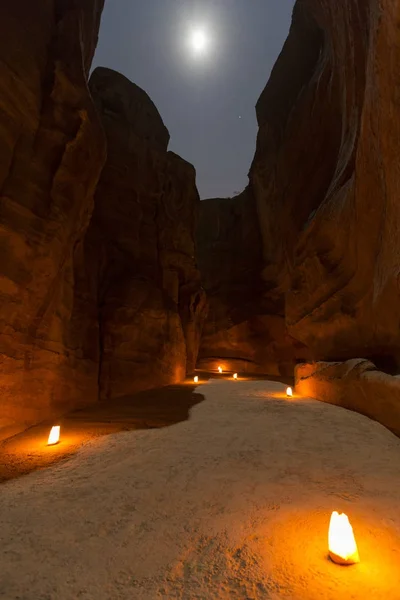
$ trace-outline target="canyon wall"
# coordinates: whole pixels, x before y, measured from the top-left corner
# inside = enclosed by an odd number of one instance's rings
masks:
[[[255,201],[257,215],[254,219],[253,200],[233,199],[229,202],[236,212],[246,213],[246,218],[256,220],[261,238],[259,267],[243,285],[252,287],[252,315],[263,314],[266,305],[285,320],[285,335],[298,342],[293,346],[295,360],[346,360],[355,357],[368,358],[390,373],[400,368],[400,313],[398,309],[400,289],[400,205],[397,198],[400,181],[400,170],[397,159],[400,143],[400,129],[397,70],[400,59],[400,43],[398,34],[400,2],[389,0],[345,0],[339,4],[319,0],[297,0],[289,35],[256,107],[259,129],[255,156],[249,174],[249,192]],[[241,249],[229,250],[221,260],[220,286],[225,288],[234,283],[248,252],[248,243],[242,243]],[[219,338],[229,336],[229,310],[221,308],[217,319],[218,333],[207,352],[220,353]],[[221,231],[219,243],[226,245],[225,236],[233,246],[239,240],[237,233]],[[216,215],[222,200],[210,200],[204,212]],[[211,265],[203,262],[205,282],[212,276]],[[254,346],[250,333],[246,332],[241,344]],[[207,248],[210,244],[201,232],[199,243]],[[215,328],[213,322],[208,322],[207,331]]]
[[[345,0],[340,3],[330,3],[319,0],[297,0],[290,34],[257,106],[257,115],[260,127],[255,158],[249,175],[257,203],[267,273],[284,296],[286,321],[289,333],[308,348],[314,360],[343,360],[355,357],[369,358],[387,371],[396,371],[400,366],[400,315],[399,311],[400,237],[400,205],[398,201],[400,174],[397,158],[400,147],[400,128],[397,75],[400,58],[400,44],[398,33],[400,2],[389,0]]]
[[[342,362],[331,362],[321,361],[296,365],[295,371],[295,392],[306,397],[310,397],[357,412],[377,421],[386,427],[396,435],[400,437],[400,377],[390,375],[377,369],[375,365],[367,359],[357,358]]]
[[[1,391],[0,440],[28,426],[101,399],[108,400],[144,389],[180,381],[195,368],[202,324],[206,313],[206,301],[195,262],[194,233],[199,201],[193,167],[167,149],[169,134],[152,102],[143,91],[119,74],[100,68],[93,75],[89,92],[88,75],[96,45],[103,0],[51,0],[39,4],[26,0],[2,3],[0,9],[0,108],[0,255],[0,369]]]
[[[400,150],[400,123],[398,73],[400,61],[400,0],[345,0],[337,4],[318,0],[297,0],[290,34],[257,106],[257,114],[260,127],[255,158],[249,175],[256,198],[267,274],[284,300],[287,332],[307,347],[310,363],[296,366],[296,391],[361,413],[375,419],[400,436],[400,379],[397,375],[400,371],[400,204],[398,200],[400,169],[397,157]]]
[[[197,236],[198,261],[209,304],[208,317],[203,331],[197,368],[204,370],[216,370],[220,364],[225,370],[238,371],[242,373],[266,373],[272,375],[285,375],[293,373],[296,342],[286,334],[283,299],[268,293],[268,289],[262,278],[263,263],[262,250],[262,241],[254,197],[250,186],[241,194],[233,198],[219,198],[202,201]]]
[[[204,219],[213,223],[214,232],[200,232],[199,243],[203,248],[202,271],[210,295],[211,309],[201,354],[221,356],[238,344],[248,357],[256,354],[263,341],[254,339],[248,325],[256,315],[264,314],[265,307],[282,320],[279,339],[291,339],[294,363],[308,363],[296,368],[296,386],[299,391],[370,415],[398,433],[400,420],[400,380],[392,375],[400,372],[400,206],[398,199],[400,184],[400,121],[398,71],[400,60],[400,0],[345,0],[336,3],[323,0],[296,0],[289,35],[256,106],[259,127],[255,157],[250,169],[247,196],[226,200],[211,200],[205,203]],[[240,334],[232,341],[231,308],[244,305],[239,290],[249,290],[248,305],[252,316],[242,311]],[[267,348],[259,363],[267,373],[272,371]],[[222,266],[219,275],[211,257],[212,247]],[[260,335],[269,349],[273,348],[270,334],[265,331]],[[240,237],[250,220],[252,232],[246,241]],[[288,349],[284,352],[271,352],[280,366]],[[249,278],[241,276],[248,255]],[[229,231],[219,225],[220,219],[231,223]],[[253,243],[260,250],[255,262]],[[233,214],[240,215],[233,225]],[[261,243],[254,233],[258,229]]]
[[[145,92],[122,75],[108,69],[97,68],[92,75],[89,85],[107,137],[108,158],[95,195],[95,209],[87,236],[88,256],[101,257],[97,270],[100,335],[100,394],[102,399],[111,399],[149,388],[179,382],[195,367],[201,330],[205,314],[206,302],[195,260],[194,232],[199,202],[194,168],[175,154],[167,151],[169,134],[155,106]]]
[[[34,2],[30,0],[14,0],[0,5],[0,211],[0,359],[1,401],[0,430],[12,432],[15,426],[27,425],[82,402],[82,398],[89,402],[97,398],[96,383],[96,365],[83,351],[76,320],[75,270],[80,268],[80,246],[92,212],[94,191],[105,159],[105,145],[103,133],[87,87],[87,77],[96,44],[103,0],[86,0]]]
[[[400,244],[399,163],[400,127],[397,73],[400,56],[399,26],[400,0],[344,0],[339,4],[318,0],[296,0],[290,33],[256,108],[259,129],[255,156],[249,174],[249,186],[237,198],[199,201],[193,167],[168,150],[169,135],[155,106],[144,92],[121,75],[107,69],[95,70],[88,89],[87,77],[96,44],[103,2],[99,0],[50,0],[37,6],[27,0],[16,0],[0,6],[0,104],[0,252],[0,365],[2,404],[0,430],[9,432],[83,404],[125,396],[143,389],[178,382],[195,368],[207,303],[196,264],[194,234],[199,210],[197,233],[198,257],[210,305],[199,355],[199,368],[215,368],[223,360],[231,370],[278,375],[292,374],[295,362],[314,361],[297,369],[299,385],[332,400],[325,365],[335,363],[335,390],[351,379],[353,394],[373,378],[383,402],[388,378],[369,374],[371,363],[391,374],[400,370]],[[354,358],[369,359],[365,372],[339,364]],[[365,394],[364,413],[380,415],[379,409],[365,409],[370,402]],[[347,405],[361,411],[358,399],[346,399]],[[388,375],[390,394],[400,381]]]

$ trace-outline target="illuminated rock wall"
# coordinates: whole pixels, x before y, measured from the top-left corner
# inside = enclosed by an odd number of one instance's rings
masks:
[[[319,0],[298,0],[295,6],[290,33],[256,107],[259,128],[256,151],[249,175],[250,200],[244,205],[241,197],[227,201],[210,200],[203,213],[218,213],[213,224],[223,220],[222,203],[239,216],[229,232],[221,227],[215,235],[214,245],[223,273],[215,277],[216,266],[203,259],[202,268],[206,284],[212,278],[211,310],[201,354],[223,356],[231,344],[251,358],[265,342],[264,356],[276,356],[278,372],[291,353],[275,352],[275,342],[265,329],[255,340],[247,325],[269,305],[271,314],[281,318],[280,340],[291,338],[295,362],[317,361],[300,368],[309,369],[315,374],[305,382],[300,376],[298,386],[318,397],[319,389],[342,405],[350,405],[398,431],[400,404],[397,400],[398,380],[389,376],[400,372],[400,170],[398,162],[400,151],[400,124],[398,70],[400,62],[400,0],[344,0],[338,3]],[[372,360],[374,372],[356,378],[348,374],[347,362],[337,368],[330,393],[328,378],[321,385],[318,361],[346,361],[357,357]],[[221,289],[234,291],[237,272],[242,272],[247,257],[249,279],[241,278],[240,292],[248,291],[247,306],[251,306],[251,317],[242,312],[240,331],[232,344],[229,317],[234,307],[242,306],[241,294],[225,294]],[[240,238],[240,232],[251,217],[253,229],[247,241]],[[211,245],[206,233],[202,232],[199,241],[206,253]],[[258,270],[254,273],[253,246],[259,248]],[[270,362],[257,360],[267,373],[273,371]],[[352,393],[345,402],[345,389]],[[372,401],[372,389],[379,400]]]
[[[362,359],[353,359],[343,362],[320,362],[298,365],[295,370],[296,393],[336,405],[365,415],[379,422],[400,437],[400,378],[389,375],[376,369],[375,365],[368,360]]]
[[[0,192],[1,198],[0,213],[0,388],[1,394],[0,439],[25,427],[83,405],[182,380],[194,368],[207,304],[195,263],[194,234],[198,201],[194,168],[167,149],[169,135],[155,107],[145,93],[117,73],[97,69],[91,83],[98,111],[89,92],[88,74],[95,49],[103,2],[94,0],[54,0],[38,3],[26,0],[17,0],[0,5]]]
[[[257,106],[257,114],[260,127],[256,153],[250,176],[257,204],[263,240],[264,259],[277,290],[281,290],[285,300],[286,323],[290,334],[307,346],[315,360],[340,360],[359,356],[370,358],[389,370],[400,367],[400,314],[399,310],[400,234],[400,205],[398,201],[400,174],[397,158],[400,148],[400,124],[397,81],[400,50],[398,31],[400,2],[391,0],[345,0],[337,4],[320,0],[299,0],[296,4],[291,32]]]
[[[220,285],[228,289],[227,276],[233,285],[248,256],[249,280],[242,279],[241,291],[250,290],[248,303],[253,315],[265,314],[265,307],[285,321],[280,331],[298,342],[293,354],[296,359],[343,360],[358,356],[372,359],[377,366],[392,372],[400,368],[400,314],[399,307],[400,239],[400,205],[398,198],[400,171],[397,158],[400,150],[400,126],[397,77],[400,54],[398,31],[400,2],[391,0],[327,2],[323,0],[297,0],[290,33],[256,107],[259,128],[256,151],[249,175],[251,197],[244,206],[241,196],[230,201],[212,200],[205,203],[204,214],[221,211],[213,222],[224,219],[228,202],[238,217],[228,232],[221,227],[215,235],[222,249],[228,237],[235,249],[230,248],[221,259]],[[219,340],[230,335],[229,310],[221,308],[223,302],[218,300],[218,317],[211,309],[207,332],[213,330],[219,335],[207,336],[207,354],[224,352]],[[252,218],[251,241],[240,240],[240,230]],[[249,346],[256,352],[250,331],[243,331],[241,346]],[[253,253],[247,250],[255,244],[259,248],[258,271],[254,273]],[[203,261],[205,282],[217,267]],[[199,244],[209,248],[208,232],[201,232]],[[273,341],[263,332],[264,342],[272,348]],[[275,353],[281,365],[284,356]],[[229,302],[236,304],[232,293]]]
[[[105,158],[105,142],[99,121],[87,87],[87,77],[96,44],[103,0],[85,0],[34,2],[30,0],[14,0],[0,3],[0,255],[0,384],[1,400],[0,429],[3,433],[45,418],[54,413],[96,399],[96,349],[87,346],[79,331],[81,295],[76,283],[82,268],[81,253],[82,240],[93,208],[93,195]]]

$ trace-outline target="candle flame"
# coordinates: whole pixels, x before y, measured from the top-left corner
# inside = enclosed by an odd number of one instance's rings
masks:
[[[199,379],[198,376],[195,376],[194,378],[194,382],[197,383],[198,383]]]
[[[238,374],[236,373],[233,374],[233,379],[237,380],[238,378]]]
[[[60,426],[53,426],[51,429],[48,440],[48,445],[54,445],[58,443],[59,442],[60,434]]]
[[[222,373],[222,368],[220,365],[218,368],[219,373]]]
[[[291,387],[287,387],[286,392],[287,397],[292,397],[293,395],[293,391]]]
[[[329,557],[335,562],[339,564],[346,565],[354,564],[359,562],[359,555],[352,527],[346,514],[334,511],[331,516],[328,535]]]

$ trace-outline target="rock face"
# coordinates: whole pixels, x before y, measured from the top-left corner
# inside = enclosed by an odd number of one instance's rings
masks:
[[[396,83],[400,52],[400,43],[397,35],[399,3],[388,0],[345,0],[340,3],[330,3],[319,0],[297,0],[291,32],[256,109],[260,126],[256,155],[250,175],[257,203],[263,240],[264,259],[270,267],[271,279],[285,297],[286,324],[291,335],[305,344],[315,360],[338,360],[360,356],[371,359],[386,370],[393,371],[400,367],[400,319],[399,306],[400,241],[400,205],[398,201],[400,174],[397,158],[400,147],[399,93]]]
[[[249,175],[256,201],[263,241],[264,281],[283,298],[287,329],[290,335],[305,345],[314,363],[301,365],[296,370],[296,390],[368,415],[400,434],[399,379],[388,374],[400,373],[400,349],[399,277],[400,269],[400,205],[398,201],[400,174],[397,158],[400,148],[400,130],[398,80],[397,74],[400,55],[398,32],[400,3],[387,0],[346,0],[340,3],[331,3],[320,0],[297,0],[290,34],[257,106],[257,114],[260,127],[255,158]],[[337,362],[361,356],[354,361]]]
[[[194,368],[197,357],[200,334],[205,314],[206,302],[195,261],[194,232],[199,199],[195,184],[195,169],[172,152],[167,152],[169,135],[156,108],[146,93],[120,74],[100,67],[94,71],[90,81],[90,88],[104,127],[107,139],[108,156],[95,197],[95,209],[86,240],[88,263],[101,257],[96,268],[97,278],[101,352],[99,381],[102,399],[110,399],[127,395],[140,390],[181,381]]]
[[[254,199],[251,189],[247,188],[242,194],[233,198],[208,199],[201,203],[197,236],[198,261],[209,303],[208,317],[203,332],[198,363],[199,369],[214,370],[221,364],[225,370],[255,373],[259,372],[275,375],[293,372],[293,346],[285,331],[283,304],[267,294],[267,290],[261,276],[263,267],[261,238]]]
[[[1,385],[0,438],[71,409],[146,388],[179,381],[194,368],[206,303],[194,257],[194,233],[198,198],[193,167],[167,150],[169,134],[148,95],[118,74],[103,69],[95,72],[91,83],[98,111],[89,92],[87,77],[96,44],[103,0],[51,0],[39,6],[27,0],[2,3],[0,9],[0,99],[0,253],[0,363]]]
[[[261,242],[262,266],[250,283],[264,290],[253,303],[255,314],[263,314],[263,305],[272,301],[279,315],[284,315],[288,334],[302,345],[302,353],[315,360],[343,360],[358,356],[369,358],[385,370],[393,372],[400,368],[400,313],[398,309],[400,289],[400,208],[397,191],[400,185],[400,172],[397,159],[400,143],[400,120],[398,114],[397,68],[400,60],[400,45],[397,33],[399,3],[388,0],[346,0],[340,3],[330,3],[319,0],[297,0],[290,33],[256,108],[259,127],[256,152],[249,174],[251,192],[254,197]],[[237,251],[232,260],[232,272],[237,262]],[[253,206],[245,210],[253,214]],[[232,243],[236,235],[229,233]]]
[[[96,44],[103,0],[86,0],[34,2],[30,0],[14,0],[0,4],[0,104],[0,254],[0,351],[1,397],[0,429],[45,419],[51,414],[76,405],[85,398],[87,403],[96,398],[96,365],[82,347],[76,310],[81,299],[76,288],[76,275],[80,268],[81,243],[92,212],[94,190],[105,159],[104,137],[87,86],[87,76]]]
[[[377,368],[392,374],[400,372],[400,204],[398,200],[400,135],[398,68],[400,63],[399,20],[400,0],[345,0],[339,3],[320,0],[297,0],[289,35],[256,108],[259,127],[256,152],[249,174],[249,189],[255,202],[233,204],[233,200],[211,200],[204,208],[204,227],[210,220],[214,225],[214,232],[200,232],[200,242],[204,245],[201,263],[211,300],[211,309],[200,356],[225,356],[232,348],[247,359],[259,355],[249,325],[253,318],[266,312],[281,318],[279,340],[294,339],[292,349],[295,360],[342,361],[359,356],[372,361]],[[398,380],[368,374],[362,377],[362,387],[372,379],[388,385],[388,399],[379,391],[382,406],[392,402],[389,398],[393,385],[397,390]],[[368,395],[353,402],[360,412],[377,415],[379,411]],[[272,349],[272,339],[263,329],[257,344]],[[247,242],[240,236],[251,220],[251,232],[260,231],[261,244],[252,232]],[[240,326],[231,323],[232,305],[241,307]],[[249,277],[242,276],[249,248],[255,251],[249,260]],[[269,352],[281,365],[290,352]],[[213,251],[222,267],[218,275],[212,263]],[[264,356],[255,361],[267,366]],[[354,380],[346,371],[344,381]],[[226,230],[217,224],[224,219]],[[381,414],[377,420],[388,422]]]
[[[319,400],[340,406],[363,414],[379,422],[400,437],[400,378],[391,376],[376,369],[375,365],[367,359],[353,359],[342,363],[326,362],[298,365],[295,371],[296,392],[306,396],[314,397]]]

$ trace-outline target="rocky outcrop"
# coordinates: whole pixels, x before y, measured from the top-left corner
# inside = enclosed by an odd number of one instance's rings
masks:
[[[90,88],[104,127],[107,139],[108,156],[95,197],[95,209],[86,240],[88,261],[101,257],[96,268],[97,278],[101,352],[99,381],[102,399],[111,399],[149,388],[178,382],[194,369],[206,304],[195,261],[194,232],[199,199],[195,184],[195,169],[175,154],[167,151],[169,135],[156,108],[146,93],[123,76],[109,69],[99,68],[94,71],[90,81]]]
[[[400,206],[397,199],[400,177],[396,162],[400,144],[400,120],[398,114],[397,72],[400,56],[397,29],[399,4],[390,0],[346,0],[340,3],[330,3],[319,0],[297,0],[289,37],[257,106],[257,113],[260,126],[256,154],[250,175],[257,203],[263,240],[264,258],[270,269],[270,279],[285,298],[285,314],[289,333],[307,346],[315,360],[341,360],[358,356],[369,358],[385,370],[395,372],[400,366],[399,261]]]
[[[0,4],[0,189],[0,254],[0,347],[1,403],[0,430],[11,431],[78,404],[96,399],[96,365],[84,351],[81,338],[77,333],[76,306],[80,301],[76,292],[75,273],[80,270],[81,243],[93,208],[93,195],[105,157],[104,137],[87,86],[87,76],[95,48],[103,0],[74,0],[68,3],[58,0],[37,3],[30,0],[15,0]]]
[[[394,377],[379,371],[373,363],[364,359],[353,359],[342,363],[336,362],[321,362],[309,364],[301,364],[296,367],[295,376],[296,392],[306,397],[310,397],[361,413],[379,422],[400,437],[400,377]]]
[[[237,349],[251,360],[264,340],[266,354],[273,348],[273,341],[264,328],[255,344],[248,325],[255,316],[269,314],[281,319],[278,339],[296,340],[292,347],[295,360],[342,361],[360,356],[373,361],[377,369],[393,374],[400,372],[400,313],[398,309],[400,289],[400,206],[398,199],[400,176],[397,159],[400,148],[400,127],[397,76],[400,53],[398,38],[399,2],[390,0],[344,0],[340,3],[317,0],[297,0],[289,35],[256,108],[259,129],[255,156],[249,174],[251,194],[255,201],[233,206],[233,200],[213,201],[204,210],[204,223],[231,222],[230,230],[203,231],[200,237],[204,242],[202,269],[211,299],[210,320],[207,324],[201,355],[224,357],[228,347]],[[386,400],[398,383],[390,375],[362,376],[362,387],[371,382],[371,389],[379,389],[380,410],[367,393],[351,403],[362,413],[374,415],[380,422],[397,421],[394,415],[396,400]],[[247,288],[251,299],[251,318],[242,310],[239,330],[232,327],[229,317],[236,302],[234,290],[236,284],[245,297]],[[248,244],[240,238],[246,220],[252,222],[252,232],[259,231],[261,244],[255,234]],[[251,254],[249,277],[236,278],[245,263],[249,247],[257,252],[257,261]],[[281,365],[287,351],[269,353]],[[219,275],[212,263],[212,251],[222,266]],[[232,227],[232,209],[241,215]],[[347,372],[343,377],[343,390],[352,377]],[[377,414],[387,406],[387,417]],[[231,340],[230,335],[234,330],[237,336]],[[247,304],[238,298],[241,307]]]
[[[259,294],[259,304],[273,300],[279,315],[284,315],[288,334],[304,346],[314,360],[340,360],[361,356],[374,360],[378,366],[390,372],[400,368],[399,259],[400,208],[397,199],[400,175],[396,162],[400,141],[400,120],[396,118],[398,101],[395,81],[400,52],[395,25],[397,2],[348,0],[341,3],[329,3],[318,0],[297,0],[290,33],[256,108],[259,127],[256,152],[249,174],[251,192],[255,199],[258,224],[262,240],[262,264],[260,271],[264,295]]]
[[[233,198],[208,199],[201,203],[197,235],[198,261],[209,303],[208,317],[203,332],[198,363],[199,369],[214,370],[221,364],[225,370],[253,373],[267,373],[273,375],[293,373],[294,353],[292,342],[287,335],[285,329],[283,305],[279,298],[268,296],[266,287],[261,276],[263,267],[261,238],[255,204],[251,189],[247,188],[242,194]]]
[[[0,438],[74,408],[151,387],[179,381],[194,368],[206,303],[194,257],[194,234],[198,198],[193,167],[166,149],[170,136],[153,104],[144,92],[118,74],[103,69],[95,72],[91,85],[98,111],[88,88],[88,73],[95,50],[103,0],[50,1],[39,7],[26,0],[17,0],[1,4],[0,125],[0,249],[3,259],[0,269],[0,352],[1,393]]]
[[[397,200],[400,176],[396,161],[400,146],[400,120],[398,116],[397,70],[400,54],[397,31],[399,2],[347,0],[340,3],[330,3],[319,0],[297,0],[290,34],[257,106],[257,114],[260,127],[255,158],[250,173],[263,241],[264,280],[283,301],[287,328],[290,335],[304,344],[313,361],[336,361],[302,365],[297,368],[297,391],[352,409],[372,417],[399,434],[400,410],[398,378],[389,376],[400,372],[400,353],[399,275],[400,269],[400,206]],[[363,359],[339,362],[359,356]]]

